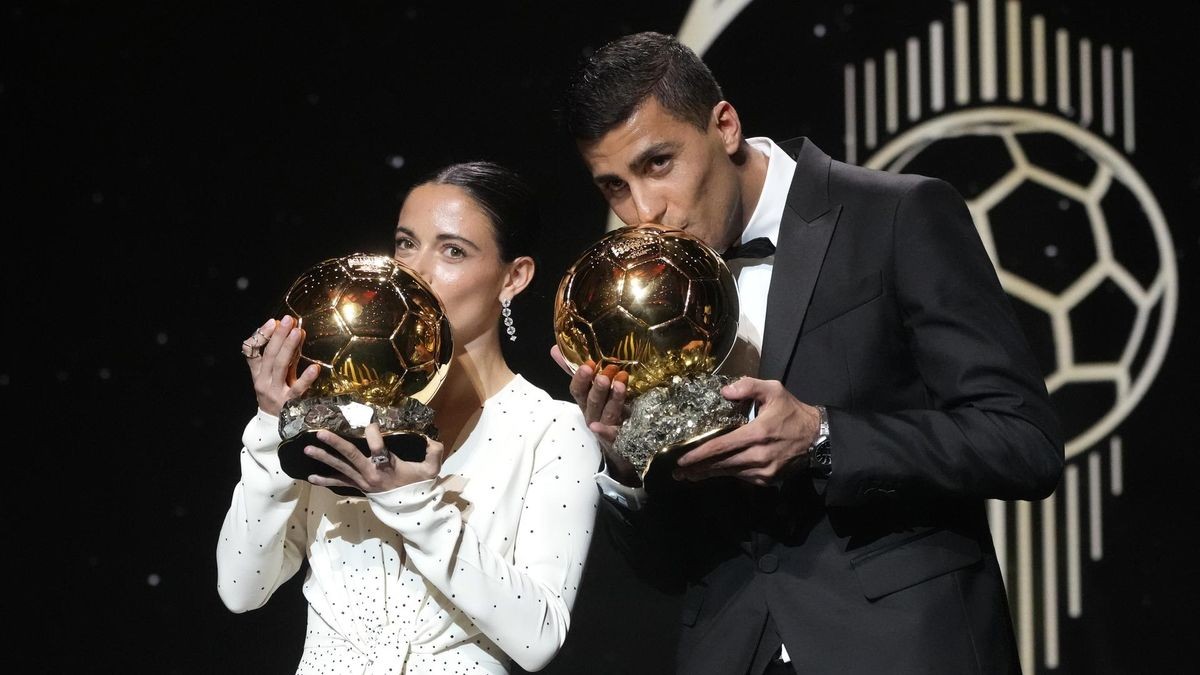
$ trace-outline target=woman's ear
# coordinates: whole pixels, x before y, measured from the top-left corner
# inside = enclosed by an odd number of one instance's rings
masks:
[[[530,256],[520,256],[509,263],[509,268],[501,294],[501,299],[507,298],[511,299],[523,292],[532,280],[535,272],[535,262]]]

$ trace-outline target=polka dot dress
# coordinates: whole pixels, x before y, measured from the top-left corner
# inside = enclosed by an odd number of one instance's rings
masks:
[[[591,535],[599,496],[592,478],[600,453],[576,405],[557,401],[519,376],[484,403],[476,428],[443,465],[440,477],[362,498],[347,498],[283,475],[277,460],[277,418],[260,413],[248,426],[243,437],[242,474],[218,541],[218,590],[230,610],[243,611],[263,605],[275,589],[295,573],[306,556],[310,566],[303,590],[309,603],[308,629],[298,673],[502,674],[512,660],[528,671],[546,665],[564,642]]]

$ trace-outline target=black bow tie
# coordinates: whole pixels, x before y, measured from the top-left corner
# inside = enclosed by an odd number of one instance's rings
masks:
[[[725,252],[720,255],[727,261],[737,259],[759,259],[769,257],[773,255],[776,247],[767,237],[758,237],[742,244],[729,247]]]

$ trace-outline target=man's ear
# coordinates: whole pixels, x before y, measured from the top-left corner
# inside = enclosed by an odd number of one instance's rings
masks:
[[[722,100],[713,107],[711,115],[710,125],[719,138],[721,143],[727,154],[731,156],[739,150],[743,141],[743,134],[739,116],[735,108],[727,101]]]

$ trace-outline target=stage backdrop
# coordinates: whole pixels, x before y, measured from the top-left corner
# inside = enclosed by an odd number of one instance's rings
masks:
[[[513,308],[521,339],[509,349],[513,366],[561,398],[566,382],[550,361],[550,294],[569,261],[612,222],[552,113],[564,78],[578,58],[620,34],[649,29],[677,34],[708,61],[751,135],[808,136],[835,158],[881,169],[941,176],[961,191],[1038,358],[1069,437],[1065,478],[1052,498],[1039,503],[990,503],[1025,671],[1053,673],[1173,672],[1185,667],[1196,628],[1196,459],[1197,288],[1200,94],[1193,74],[1200,10],[1077,0],[871,2],[704,0],[647,3],[624,1],[601,3],[356,2],[300,7],[293,3],[15,3],[0,14],[0,110],[3,114],[7,251],[3,269],[6,347],[0,362],[0,393],[8,411],[9,565],[16,662],[29,672],[289,672],[298,660],[305,627],[299,577],[282,587],[265,608],[240,616],[224,611],[215,592],[214,542],[237,475],[238,436],[255,405],[237,344],[271,312],[292,277],[318,260],[357,250],[388,252],[395,214],[409,185],[448,162],[490,157],[518,168],[540,189],[547,227],[535,287]],[[676,600],[638,581],[599,528],[567,643],[549,673],[662,673],[670,670]]]

